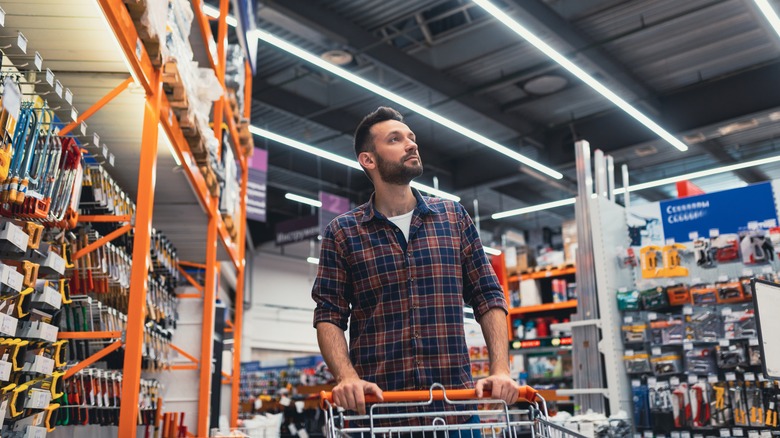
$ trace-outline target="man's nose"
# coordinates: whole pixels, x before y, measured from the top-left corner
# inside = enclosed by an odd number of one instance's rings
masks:
[[[405,149],[407,152],[416,151],[417,151],[418,147],[418,146],[414,140],[408,139],[406,145]]]

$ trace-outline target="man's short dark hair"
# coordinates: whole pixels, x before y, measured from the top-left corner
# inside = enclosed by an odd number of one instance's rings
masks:
[[[356,129],[354,136],[354,144],[355,154],[357,158],[363,152],[374,150],[374,139],[370,132],[371,127],[378,123],[390,120],[395,120],[403,123],[403,117],[399,112],[392,108],[383,106],[378,108],[364,117]]]

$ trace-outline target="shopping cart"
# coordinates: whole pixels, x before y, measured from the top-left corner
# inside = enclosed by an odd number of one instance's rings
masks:
[[[321,406],[325,412],[325,426],[327,438],[382,438],[405,437],[446,438],[453,435],[458,437],[511,438],[525,437],[538,438],[586,438],[585,436],[549,421],[548,412],[545,400],[532,387],[524,386],[519,389],[520,399],[528,402],[528,409],[516,409],[509,406],[502,400],[491,399],[488,390],[483,398],[477,398],[474,390],[446,390],[441,384],[433,384],[429,390],[383,392],[383,401],[379,402],[374,396],[366,395],[366,402],[370,404],[367,415],[349,415],[333,404],[332,393],[324,391],[320,394]],[[420,426],[386,426],[387,421],[413,419]],[[434,408],[434,402],[444,402],[437,406],[452,405],[461,405],[461,409],[453,410]],[[479,422],[461,424],[455,419],[464,417],[479,418]]]

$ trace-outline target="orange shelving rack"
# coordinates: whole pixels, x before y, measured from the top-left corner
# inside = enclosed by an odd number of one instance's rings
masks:
[[[223,382],[231,385],[230,425],[236,427],[238,416],[239,384],[245,266],[245,237],[247,174],[247,158],[240,149],[238,134],[232,111],[225,95],[214,104],[214,120],[226,123],[241,170],[240,210],[237,220],[238,238],[233,242],[218,210],[218,198],[211,195],[176,119],[172,114],[170,105],[162,89],[160,69],[153,66],[150,58],[140,41],[136,28],[122,0],[98,0],[99,6],[122,51],[134,80],[145,92],[144,117],[134,227],[130,300],[128,310],[128,322],[124,340],[125,352],[121,406],[118,431],[119,437],[136,437],[145,309],[151,232],[154,209],[155,177],[157,162],[158,126],[162,127],[207,218],[207,245],[203,263],[193,264],[205,271],[205,284],[196,286],[200,294],[179,295],[179,298],[203,298],[202,327],[200,361],[177,346],[172,347],[194,363],[171,368],[173,373],[178,369],[197,369],[199,373],[199,390],[196,437],[208,436],[209,407],[211,388],[211,370],[209,365],[213,350],[214,313],[219,267],[217,259],[218,244],[223,245],[236,271],[237,278],[235,292],[235,320],[228,323],[233,327],[234,347],[232,371]],[[229,0],[221,0],[216,41],[217,52],[216,57],[209,53],[212,66],[224,90],[226,57],[225,48]],[[212,36],[207,17],[202,14],[202,0],[192,0],[195,16],[207,49]],[[251,70],[247,64],[245,88],[247,103],[243,117],[249,119],[251,108]],[[223,123],[213,123],[215,136],[221,143]],[[95,333],[95,337],[112,334]]]

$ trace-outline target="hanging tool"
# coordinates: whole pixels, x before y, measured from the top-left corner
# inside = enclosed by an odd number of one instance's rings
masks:
[[[642,272],[642,278],[656,278],[658,274],[658,258],[661,248],[657,246],[652,245],[640,248],[640,253]]]
[[[682,266],[681,265],[680,251],[687,249],[684,245],[675,242],[674,244],[663,246],[663,267],[656,272],[656,277],[673,277],[688,276],[688,269]]]

